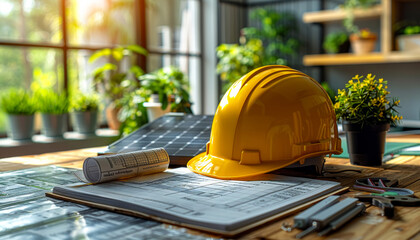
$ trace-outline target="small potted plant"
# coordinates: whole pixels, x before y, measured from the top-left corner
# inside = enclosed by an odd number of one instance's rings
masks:
[[[120,134],[125,135],[130,133],[161,115],[163,110],[167,111],[178,112],[192,113],[191,108],[190,98],[188,90],[189,86],[188,82],[184,74],[178,69],[174,67],[166,67],[149,74],[139,77],[142,87],[134,91],[125,94],[121,101],[122,103],[122,107],[119,116],[122,122],[122,125],[120,129]]]
[[[67,124],[67,115],[69,108],[69,102],[66,94],[58,94],[51,89],[40,89],[35,92],[34,97],[36,100],[37,111],[41,113],[42,124],[42,128],[41,133],[47,137],[56,138],[61,138],[66,130]]]
[[[349,42],[349,38],[347,34],[343,32],[333,32],[329,34],[328,34],[323,44],[323,47],[326,52],[332,54],[341,53],[345,53],[349,51],[350,44]]]
[[[70,102],[71,116],[73,125],[76,131],[81,134],[94,134],[97,127],[98,117],[99,103],[99,99],[98,95],[94,94],[85,94],[78,92],[80,93],[73,94]]]
[[[369,30],[370,29],[363,29],[359,31],[350,35],[350,40],[352,48],[355,54],[366,54],[372,52],[375,48],[377,37],[377,35]]]
[[[0,102],[1,109],[7,114],[8,130],[8,137],[14,140],[29,140],[32,138],[34,130],[34,114],[36,111],[36,109],[33,98],[29,93],[22,89],[18,89],[12,88],[7,91],[1,95]]]
[[[401,33],[397,37],[397,42],[398,50],[403,51],[419,51],[420,49],[420,25],[416,25],[414,26],[407,26],[402,29]]]
[[[390,124],[394,125],[403,118],[398,113],[395,108],[399,105],[400,101],[395,98],[391,99],[388,97],[387,82],[382,79],[376,80],[374,75],[369,74],[365,77],[357,75],[350,80],[346,85],[346,89],[338,90],[338,94],[336,97],[336,102],[334,106],[337,118],[342,120],[343,129],[346,133],[347,145],[351,163],[356,165],[373,166],[377,166],[381,165],[384,152],[386,132],[390,129]]]
[[[145,91],[149,101],[143,104],[147,109],[147,114],[150,122],[159,117],[171,111],[175,111],[191,113],[191,104],[189,100],[189,93],[188,91],[189,87],[188,82],[184,74],[178,69],[173,66],[162,68],[152,73],[143,75],[139,77],[141,88]]]

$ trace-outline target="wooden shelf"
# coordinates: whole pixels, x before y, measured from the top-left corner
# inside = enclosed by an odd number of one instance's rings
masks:
[[[315,12],[304,13],[303,17],[303,21],[306,23],[320,23],[331,22],[335,21],[344,20],[347,14],[345,10],[341,9],[336,9],[338,10],[327,10]],[[382,15],[383,11],[382,5],[377,5],[367,9],[358,9],[354,10],[354,17],[359,19],[366,18],[374,18],[379,17]]]
[[[420,54],[416,54],[396,51],[387,54],[376,52],[368,54],[362,55],[356,55],[351,53],[339,54],[330,54],[308,55],[304,56],[303,61],[304,65],[309,66],[335,65],[349,65],[366,64],[389,63],[412,62],[420,62]]]

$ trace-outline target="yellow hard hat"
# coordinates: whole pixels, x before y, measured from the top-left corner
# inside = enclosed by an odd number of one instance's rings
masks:
[[[299,161],[303,163],[308,158],[330,154],[342,154],[341,141],[338,135],[335,113],[330,98],[320,84],[307,75],[286,66],[276,65],[259,67],[250,72],[234,83],[221,100],[214,117],[211,133],[210,140],[207,144],[206,152],[200,154],[190,160],[187,165],[191,171],[204,175],[221,179],[234,179],[248,177],[268,172],[282,168]]]

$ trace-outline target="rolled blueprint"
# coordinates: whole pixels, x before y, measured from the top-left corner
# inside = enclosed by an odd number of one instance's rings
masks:
[[[83,174],[87,181],[91,183],[97,183],[119,179],[133,177],[165,171],[169,165],[169,154],[162,148],[157,148],[155,149],[145,150],[126,153],[122,153],[113,155],[105,155],[86,158],[83,164]]]

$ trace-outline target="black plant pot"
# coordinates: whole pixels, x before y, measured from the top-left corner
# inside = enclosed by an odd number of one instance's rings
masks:
[[[346,133],[347,143],[347,147],[351,163],[355,165],[370,166],[381,166],[385,147],[386,133],[389,130],[390,126],[388,123],[374,126],[366,125],[362,127],[360,124],[355,124],[344,120],[343,124],[343,129]]]
[[[347,41],[343,43],[339,46],[338,53],[348,53],[350,50],[350,42],[348,39]]]

